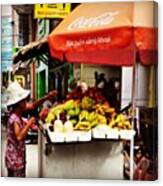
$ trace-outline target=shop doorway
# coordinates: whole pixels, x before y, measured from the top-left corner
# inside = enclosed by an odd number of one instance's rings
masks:
[[[45,94],[46,86],[46,80],[45,82],[46,78],[46,74],[45,70],[41,70],[43,71],[37,73],[36,85],[37,89],[37,99],[38,99],[42,98]]]

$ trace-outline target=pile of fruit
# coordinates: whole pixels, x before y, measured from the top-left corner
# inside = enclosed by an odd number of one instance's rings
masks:
[[[87,92],[83,95],[80,94],[80,98],[76,97],[75,99],[69,99],[62,103],[55,106],[55,107],[51,108],[45,120],[46,123],[49,123],[54,126],[54,130],[56,131],[65,132],[75,130],[82,130],[87,131],[97,126],[98,125],[107,125],[111,127],[111,128],[126,129],[130,129],[131,127],[129,120],[122,114],[117,115],[117,114],[114,108],[110,107],[110,105],[109,104],[101,94],[100,91],[94,88],[89,88]],[[68,96],[70,97],[72,98],[72,96]]]

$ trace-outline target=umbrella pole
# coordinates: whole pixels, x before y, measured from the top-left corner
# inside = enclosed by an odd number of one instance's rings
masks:
[[[135,112],[136,105],[135,100],[136,84],[136,67],[137,69],[136,62],[136,52],[134,52],[134,56],[135,54],[134,59],[135,60],[134,63],[133,67],[132,80],[132,116],[131,125],[133,130],[134,130],[134,126]],[[134,136],[133,136],[130,141],[130,180],[133,180],[134,170]]]
[[[80,81],[83,81],[84,79],[83,73],[84,71],[84,64],[81,63],[80,66]]]

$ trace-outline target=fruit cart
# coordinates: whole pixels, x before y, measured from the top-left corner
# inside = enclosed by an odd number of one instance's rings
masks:
[[[119,2],[115,3],[111,2],[109,3],[95,3],[81,4],[66,18],[54,30],[48,37],[48,45],[50,50],[50,54],[49,58],[54,58],[60,61],[66,61],[75,64],[81,64],[81,81],[85,73],[83,66],[86,64],[107,65],[111,67],[132,67],[132,91],[131,95],[132,111],[130,114],[131,127],[128,128],[128,119],[123,114],[108,123],[110,125],[95,126],[89,129],[88,121],[80,122],[73,131],[69,122],[64,126],[58,121],[56,126],[52,126],[51,121],[40,122],[40,127],[43,134],[39,131],[39,150],[38,154],[39,160],[39,176],[44,177],[75,178],[123,179],[123,158],[122,154],[123,146],[123,140],[130,141],[130,179],[133,179],[134,141],[134,123],[136,102],[135,98],[136,90],[137,61],[146,66],[154,66],[157,61],[157,26],[153,21],[153,17],[157,21],[156,15],[157,5],[153,2]],[[36,48],[42,49],[40,53],[44,52],[47,47],[47,39],[41,47]],[[115,126],[124,123],[126,130],[118,130]],[[17,62],[21,59],[24,54],[20,51],[18,57]],[[102,109],[95,108],[90,112],[89,110],[89,115],[97,109],[98,113]],[[66,107],[62,105],[62,110],[70,111]],[[104,124],[104,118],[100,117],[100,122]],[[27,54],[28,59],[30,54],[34,54],[30,50]],[[56,115],[54,119],[52,115],[52,120],[59,120]],[[84,113],[83,117],[87,118],[88,113]],[[85,131],[80,129],[88,127]],[[75,109],[75,114],[78,112]]]
[[[53,148],[53,153],[46,152],[47,156],[43,156],[43,164],[42,173],[43,177],[62,177],[63,175],[70,178],[88,178],[119,179],[123,179],[123,159],[122,152],[123,146],[122,140],[131,140],[135,132],[131,129],[131,125],[128,119],[122,113],[118,114],[116,118],[112,115],[116,115],[114,108],[110,107],[107,101],[101,104],[104,100],[104,97],[102,97],[100,91],[94,87],[88,89],[86,93],[79,94],[81,98],[71,93],[68,94],[69,99],[51,108],[45,120],[45,124],[40,122],[40,126],[43,130],[46,137],[41,140],[47,139],[47,144]],[[47,165],[44,164],[50,161],[52,161],[50,166],[48,168],[50,171],[56,163],[62,167],[58,172],[44,171]],[[61,154],[57,153],[61,151],[63,154],[67,154],[64,163],[69,165],[66,171],[62,168],[63,164]],[[112,170],[112,165],[118,161],[118,166]],[[98,94],[98,100],[94,99]],[[93,168],[89,169],[89,163]],[[94,160],[96,159],[100,162],[98,163]],[[64,152],[67,147],[69,150]],[[80,165],[82,161],[84,165]],[[69,169],[72,171],[67,171]],[[83,172],[80,171],[81,168]]]
[[[65,19],[61,23],[49,36],[48,40],[51,56],[52,58],[56,58],[61,61],[65,60],[71,63],[81,63],[81,72],[84,64],[91,64],[117,66],[133,66],[132,89],[132,95],[131,130],[117,130],[111,127],[109,127],[117,122],[111,120],[109,126],[101,125],[100,125],[87,131],[79,131],[85,127],[88,127],[87,121],[79,121],[75,128],[77,130],[65,133],[55,131],[60,130],[64,130],[59,127],[54,130],[47,126],[47,133],[52,143],[62,145],[60,146],[56,145],[54,150],[56,153],[52,161],[54,162],[53,168],[59,169],[54,174],[50,173],[50,175],[55,177],[84,178],[90,178],[123,179],[122,173],[123,171],[123,160],[121,150],[123,149],[121,140],[130,140],[130,179],[133,179],[133,164],[134,155],[133,151],[134,145],[134,123],[136,102],[135,101],[135,91],[136,63],[138,55],[139,57],[139,61],[144,65],[153,65],[153,63],[157,62],[157,30],[151,21],[149,21],[149,15],[154,16],[154,2],[119,3],[103,3],[83,4],[78,7]],[[124,116],[120,115],[117,123],[127,124],[128,120],[123,118]],[[110,148],[115,146],[120,148],[115,149],[114,153],[110,154]],[[115,168],[114,164],[118,165],[118,169]],[[103,152],[97,157],[98,152]],[[108,143],[114,143],[110,146]],[[104,143],[100,143],[99,139]],[[118,156],[114,155],[118,152]],[[90,160],[94,158],[94,162]],[[101,161],[105,161],[104,165]],[[102,171],[97,171],[98,168]],[[143,22],[141,16],[143,16]],[[115,162],[115,157],[117,158]],[[114,173],[114,168],[116,169]]]

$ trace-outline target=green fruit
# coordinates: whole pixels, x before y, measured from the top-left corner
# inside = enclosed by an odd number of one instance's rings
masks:
[[[60,104],[56,106],[49,111],[54,115],[57,116],[64,111],[64,109],[63,104]]]
[[[80,113],[80,108],[78,107],[76,107],[75,112],[76,115],[79,115]]]
[[[70,122],[74,125],[76,125],[77,124],[77,120],[73,119],[71,119]]]
[[[63,111],[64,110],[59,109],[57,110],[56,110],[52,113],[56,116],[60,115]]]
[[[68,115],[73,116],[77,115],[76,114],[75,110],[69,110],[68,113]]]
[[[50,123],[55,120],[55,115],[54,115],[51,113],[50,112],[45,120],[46,123]]]
[[[75,104],[74,100],[70,100],[64,103],[64,109],[67,110],[72,110],[74,108]]]

